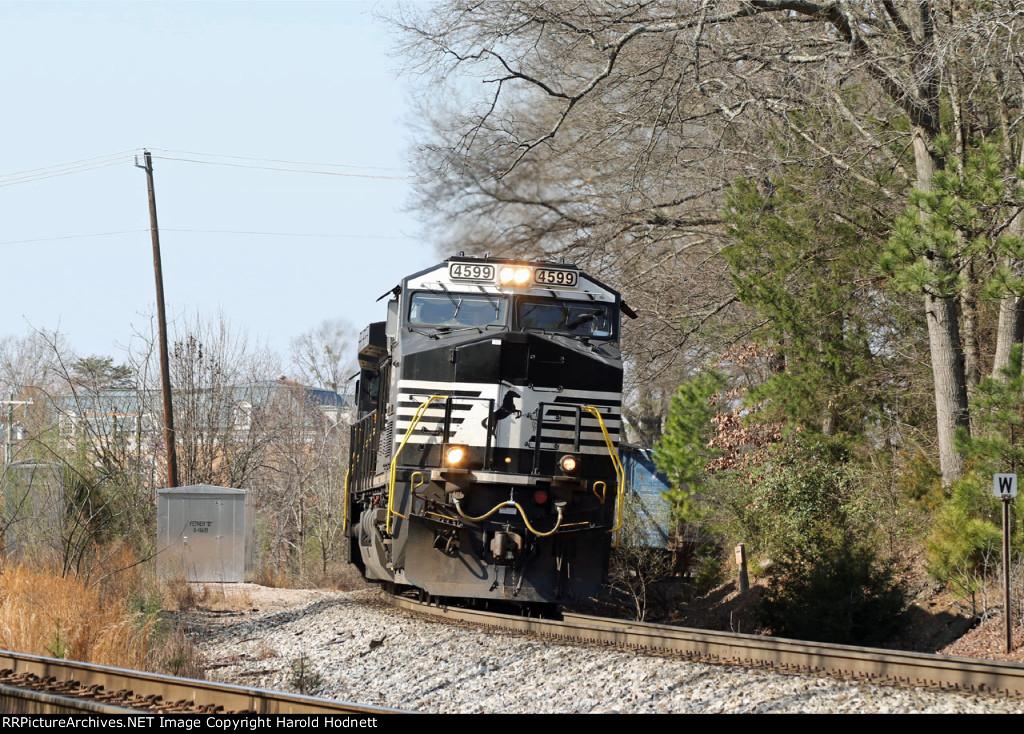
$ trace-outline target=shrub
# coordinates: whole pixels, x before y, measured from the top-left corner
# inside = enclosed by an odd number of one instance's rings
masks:
[[[780,450],[771,463],[760,471],[749,488],[738,484],[728,495],[730,517],[727,524],[732,540],[746,543],[749,553],[773,564],[784,555],[837,543],[848,533],[873,531],[868,521],[872,499],[862,488],[857,471],[830,447],[814,444],[807,446],[796,444]]]
[[[646,527],[638,507],[639,499],[628,494],[623,515],[623,524],[617,546],[611,551],[608,584],[613,593],[624,599],[631,608],[632,615],[638,622],[646,619],[651,607],[660,600],[656,590],[657,585],[671,578],[673,573],[672,557],[665,549],[651,546]]]
[[[906,592],[892,567],[880,561],[871,543],[875,530],[871,524],[873,498],[864,488],[856,471],[833,446],[795,446],[779,455],[779,460],[765,472],[753,495],[750,512],[757,517],[758,535],[752,540],[762,556],[770,560],[768,588],[758,610],[760,621],[776,635],[849,644],[878,644],[899,628],[906,603]]]
[[[324,684],[323,676],[314,670],[308,657],[304,653],[292,660],[289,667],[289,683],[296,692],[306,695],[313,695],[319,692]]]
[[[948,585],[955,594],[972,600],[998,568],[1002,533],[998,524],[998,501],[986,493],[981,479],[976,475],[970,475],[956,485],[948,501],[936,514],[932,532],[926,543],[927,570],[937,580]]]
[[[891,567],[880,564],[870,549],[846,539],[837,544],[815,549],[811,553],[790,551],[777,559],[768,591],[759,606],[759,620],[776,635],[800,639],[848,644],[880,645],[899,629],[904,620],[907,593]]]

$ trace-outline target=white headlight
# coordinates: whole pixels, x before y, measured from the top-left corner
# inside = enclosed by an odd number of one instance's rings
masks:
[[[466,450],[464,446],[449,446],[445,455],[445,460],[448,465],[458,465],[466,458]]]

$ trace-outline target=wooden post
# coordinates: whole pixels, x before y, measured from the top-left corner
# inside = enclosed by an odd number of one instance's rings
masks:
[[[740,592],[745,592],[749,590],[749,582],[746,557],[744,544],[738,544],[735,548],[735,558],[738,570],[738,588]]]

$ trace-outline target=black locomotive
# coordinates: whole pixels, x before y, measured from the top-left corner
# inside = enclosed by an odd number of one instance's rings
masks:
[[[623,476],[617,450],[621,426],[622,360],[619,347],[619,314],[625,307],[618,293],[571,265],[457,257],[404,279],[389,295],[387,321],[370,324],[361,334],[359,349],[358,416],[353,426],[346,492],[347,554],[368,579],[416,587],[435,597],[485,598],[527,602],[567,602],[593,595],[605,578],[611,541],[621,522]]]

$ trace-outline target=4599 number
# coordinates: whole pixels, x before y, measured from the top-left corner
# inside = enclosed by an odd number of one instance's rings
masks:
[[[574,286],[577,284],[577,272],[569,270],[537,269],[535,272],[535,282],[543,285]]]
[[[454,280],[491,281],[495,280],[495,267],[492,265],[483,264],[449,263],[449,277]]]

